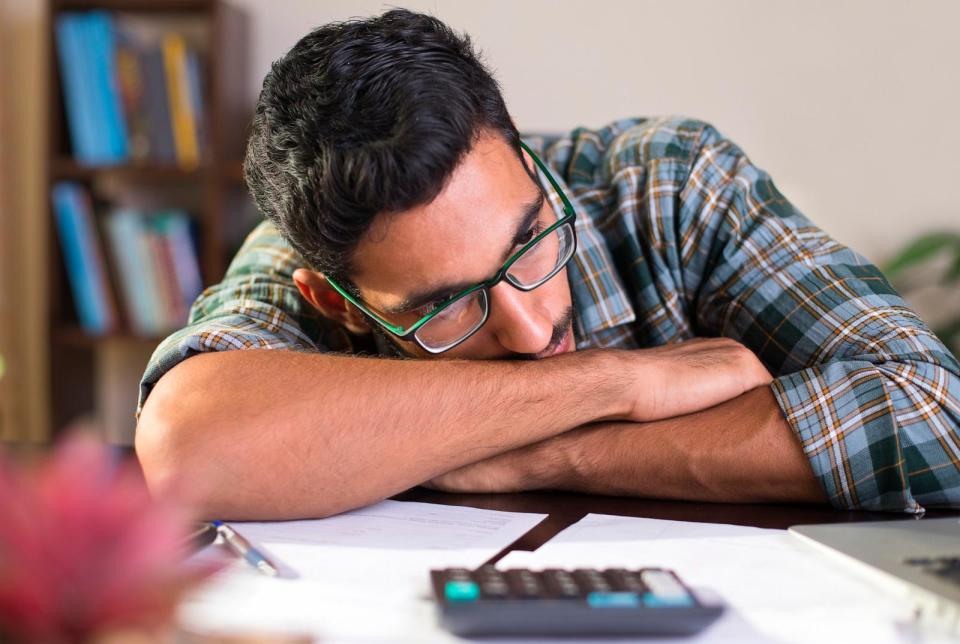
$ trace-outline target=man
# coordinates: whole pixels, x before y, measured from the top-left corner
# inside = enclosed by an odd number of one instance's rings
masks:
[[[260,519],[326,516],[379,500],[418,484],[454,491],[512,491],[541,488],[716,501],[828,501],[837,507],[922,512],[923,506],[960,506],[960,366],[868,261],[831,239],[796,211],[739,148],[706,123],[682,118],[629,119],[563,136],[520,139],[495,82],[473,53],[470,42],[431,17],[396,9],[376,18],[323,26],[305,37],[266,75],[244,163],[247,182],[266,221],[251,234],[221,283],[205,291],[191,310],[190,323],[159,346],[142,381],[136,448],[152,488],[177,487],[211,517]]]

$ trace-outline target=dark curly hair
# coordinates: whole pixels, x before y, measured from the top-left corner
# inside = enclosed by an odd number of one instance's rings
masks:
[[[327,24],[304,36],[266,75],[257,104],[244,163],[245,180],[261,212],[273,222],[283,236],[312,268],[357,292],[349,278],[351,254],[378,214],[399,212],[431,202],[484,130],[499,133],[520,157],[519,134],[507,110],[497,83],[476,54],[467,35],[460,35],[432,16],[396,9],[377,17]]]

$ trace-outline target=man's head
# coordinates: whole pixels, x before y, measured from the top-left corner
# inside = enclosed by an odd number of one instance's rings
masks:
[[[487,280],[522,243],[557,219],[535,177],[533,160],[521,149],[519,137],[494,79],[476,57],[469,42],[432,17],[396,9],[376,18],[327,25],[310,33],[271,68],[259,99],[245,162],[246,179],[259,207],[310,266],[293,276],[303,296],[321,312],[359,334],[378,327],[331,287],[327,277],[387,320],[401,325],[467,285]],[[535,290],[526,293],[504,282],[490,289],[489,320],[471,337],[442,356],[477,358],[540,357],[556,348],[572,349],[571,297],[564,270]],[[403,353],[428,356],[416,343],[394,340]]]

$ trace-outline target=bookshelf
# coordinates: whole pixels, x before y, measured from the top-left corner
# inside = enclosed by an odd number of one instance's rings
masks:
[[[49,111],[46,176],[49,240],[48,328],[50,341],[49,390],[52,436],[79,419],[94,418],[110,440],[124,441],[132,437],[137,384],[148,357],[167,330],[144,331],[141,313],[132,303],[130,270],[130,256],[123,257],[111,226],[118,210],[142,213],[141,221],[155,221],[161,211],[176,211],[176,216],[192,222],[186,245],[193,249],[196,271],[203,287],[218,282],[250,223],[252,209],[242,179],[241,159],[252,106],[243,87],[247,77],[247,27],[245,15],[228,3],[217,0],[48,0]],[[86,148],[78,144],[78,123],[92,123],[79,117],[77,88],[98,82],[94,72],[82,77],[98,62],[95,36],[78,49],[79,31],[65,32],[64,22],[78,23],[93,15],[104,16],[115,43],[100,50],[112,56],[127,44],[135,54],[137,80],[118,89],[108,84],[122,110],[127,154],[107,161],[89,158],[91,135],[86,135]],[[93,232],[102,254],[106,290],[110,295],[110,327],[91,333],[88,316],[82,314],[76,295],[76,255],[64,243],[60,206],[51,195],[66,182],[88,195]],[[126,103],[131,86],[143,95],[135,109],[163,103],[174,114],[177,92],[184,92],[194,118],[190,123],[196,158],[182,157],[178,114],[171,116],[167,140],[177,154],[163,158],[155,137],[158,121],[154,114],[140,115]],[[174,33],[186,55],[182,84],[173,86],[166,37]],[[150,85],[146,59],[155,50],[167,100],[148,102],[158,84]],[[166,246],[156,257],[168,257],[165,292],[173,294],[180,274],[175,253]],[[65,72],[65,33],[73,33],[73,52],[88,55],[85,69],[81,63]],[[86,109],[98,99],[102,109],[108,93],[86,94]],[[134,153],[134,139],[150,141],[145,154]],[[121,85],[120,72],[102,74]],[[94,143],[101,146],[105,132],[101,127]],[[120,52],[107,64],[120,66]],[[113,403],[114,411],[103,409]]]

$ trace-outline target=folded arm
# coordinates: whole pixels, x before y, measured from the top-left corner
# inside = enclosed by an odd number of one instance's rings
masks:
[[[722,502],[825,502],[825,497],[796,438],[769,389],[760,387],[712,408],[684,416],[646,423],[616,422],[595,423],[446,474],[427,483],[430,487],[453,492],[509,492],[534,489],[554,489],[599,494]]]
[[[690,250],[684,266],[699,286],[690,301],[701,330],[742,340],[777,377],[772,384],[773,395],[827,497],[837,508],[922,512],[922,505],[960,507],[960,366],[953,355],[891,287],[878,269],[863,257],[828,236],[793,207],[776,188],[770,176],[752,164],[739,148],[706,125],[699,139],[689,185],[681,199],[683,218],[691,221],[711,243]]]
[[[276,519],[326,516],[377,501],[445,472],[549,437],[590,422],[616,419],[653,420],[721,401],[769,380],[769,375],[741,345],[720,339],[643,351],[587,351],[539,361],[397,360],[327,353],[320,320],[310,318],[288,275],[301,263],[271,230],[261,228],[238,256],[223,282],[204,293],[192,309],[190,325],[167,339],[156,352],[143,379],[135,448],[152,489],[172,489],[186,496],[204,516],[239,519]]]
[[[734,338],[750,348],[776,378],[770,387],[700,414],[651,424],[598,426],[583,429],[491,463],[517,471],[532,451],[542,459],[550,446],[579,443],[577,463],[590,463],[589,477],[577,486],[628,494],[733,500],[814,498],[808,482],[815,477],[825,498],[838,508],[922,512],[922,505],[960,507],[960,364],[899,296],[876,267],[817,228],[787,201],[767,174],[753,165],[740,149],[707,124],[686,120],[673,122],[652,134],[639,127],[616,142],[603,165],[612,174],[650,177],[639,189],[655,192],[658,208],[637,208],[628,224],[639,240],[655,240],[650,258],[661,275],[672,276],[671,293],[677,294],[696,334]],[[669,148],[672,158],[641,173],[630,168],[643,146]],[[489,463],[436,480],[441,485],[457,481],[480,486],[479,471],[501,471]],[[542,465],[530,462],[525,476],[537,482]],[[640,193],[633,201],[642,205],[654,197]],[[558,451],[561,469],[568,450]],[[783,472],[770,466],[782,462]]]

